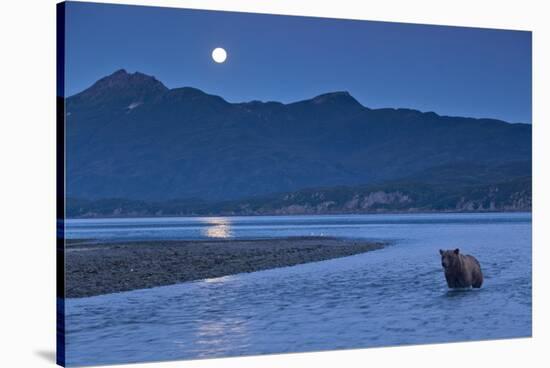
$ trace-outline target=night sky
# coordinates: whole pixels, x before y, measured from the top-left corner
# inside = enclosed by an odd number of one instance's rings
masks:
[[[394,23],[267,15],[134,6],[81,3],[67,3],[66,20],[66,94],[70,96],[88,87],[98,79],[122,68],[130,72],[138,71],[154,76],[170,88],[189,86],[220,96],[233,103],[253,100],[291,102],[306,99],[331,91],[348,91],[364,105],[371,108],[390,107],[404,107],[436,112],[443,115],[496,118],[512,122],[531,123],[531,32],[418,25]],[[210,56],[215,46],[227,49],[228,57],[224,64],[216,64]]]

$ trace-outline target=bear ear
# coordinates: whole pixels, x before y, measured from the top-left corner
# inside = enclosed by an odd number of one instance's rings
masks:
[[[454,251],[455,254],[459,254],[459,248],[456,248]]]
[[[445,252],[441,249],[439,249],[440,256],[441,255],[445,254],[443,253]]]

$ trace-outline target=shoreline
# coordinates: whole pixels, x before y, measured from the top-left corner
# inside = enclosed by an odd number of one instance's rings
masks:
[[[219,217],[278,217],[282,216],[289,217],[312,216],[338,216],[361,215],[404,215],[408,214],[412,215],[427,214],[508,214],[515,214],[519,213],[532,214],[532,210],[500,210],[490,211],[486,210],[472,211],[459,211],[455,210],[443,211],[388,211],[366,212],[345,212],[309,213],[283,214],[272,213],[260,214],[220,214],[216,215],[198,214],[176,215],[117,215],[110,216],[106,215],[100,216],[85,216],[69,217],[63,220],[90,220],[113,219],[125,219],[174,218],[196,218]]]
[[[67,240],[65,248],[65,298],[78,298],[175,284],[192,281],[291,266],[349,256],[384,248],[389,243],[327,237],[288,237],[290,238],[245,240],[207,240],[108,242],[103,242],[91,239],[83,240]]]

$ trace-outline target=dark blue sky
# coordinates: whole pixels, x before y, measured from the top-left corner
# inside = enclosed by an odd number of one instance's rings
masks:
[[[66,22],[66,93],[71,95],[85,89],[98,79],[122,67],[130,72],[139,71],[154,76],[170,88],[190,86],[221,96],[231,102],[256,100],[290,102],[310,98],[329,91],[347,90],[366,107],[406,107],[448,115],[497,118],[512,122],[531,122],[531,32],[435,26],[222,12],[86,3],[68,3]],[[223,64],[215,64],[211,58],[211,50],[218,46],[227,49],[229,59]]]

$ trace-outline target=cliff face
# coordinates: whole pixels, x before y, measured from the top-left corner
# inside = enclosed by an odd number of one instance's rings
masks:
[[[532,199],[531,190],[526,188],[512,193],[506,194],[506,198],[498,198],[499,187],[491,187],[483,198],[472,199],[462,196],[455,207],[457,211],[465,212],[476,211],[530,211],[532,207]]]
[[[319,189],[307,189],[301,191],[234,201],[208,202],[196,200],[188,200],[157,202],[146,202],[114,199],[93,201],[77,200],[69,201],[68,213],[70,217],[135,216],[175,216],[204,215],[289,215],[312,214],[351,214],[405,212],[451,212],[530,211],[532,202],[531,177],[525,177],[497,184],[451,187],[432,184],[404,183],[388,183],[375,186],[355,187],[342,187]]]
[[[316,192],[312,194],[312,201],[309,203],[284,205],[283,203],[277,208],[260,208],[250,213],[259,213],[269,214],[271,210],[275,214],[283,215],[302,214],[350,213],[364,213],[375,212],[383,207],[390,208],[403,208],[414,203],[410,196],[401,192],[387,192],[379,190],[365,194],[355,194],[343,203],[339,203],[334,200],[326,200],[326,195],[322,192]],[[291,194],[285,198],[285,202],[291,202],[293,198]]]
[[[532,202],[531,178],[523,178],[515,181],[478,187],[462,187],[454,189],[442,189],[434,186],[414,185],[401,185],[402,189],[395,189],[398,185],[387,185],[388,189],[368,188],[346,188],[310,191],[305,191],[285,195],[278,199],[265,200],[263,204],[261,200],[240,204],[233,214],[276,214],[283,215],[306,214],[369,213],[398,212],[414,212],[451,211],[456,212],[519,211],[530,211]]]
[[[429,212],[433,211],[452,212],[504,212],[531,211],[531,195],[525,191],[512,193],[508,199],[504,201],[497,200],[489,194],[483,198],[475,199],[470,199],[464,196],[459,199],[455,206],[434,208],[429,206],[423,206],[413,200],[409,195],[399,192],[391,192],[377,191],[364,196],[356,195],[341,207],[334,201],[326,201],[315,204],[293,204],[276,208],[259,208],[255,210],[245,205],[230,214],[265,215],[271,214],[284,215],[317,214],[373,213],[396,212]]]

